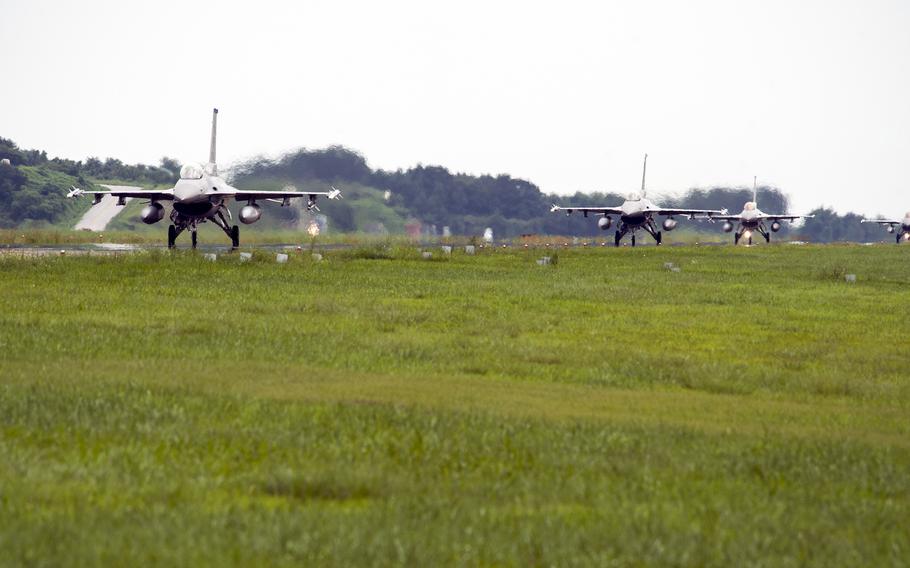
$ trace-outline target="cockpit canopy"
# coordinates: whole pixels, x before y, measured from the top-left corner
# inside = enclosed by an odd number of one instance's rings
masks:
[[[180,179],[195,180],[202,179],[204,173],[204,169],[200,164],[194,163],[188,163],[183,165],[180,171]]]
[[[634,192],[627,194],[627,200],[630,201],[639,201],[643,198],[642,197],[639,193],[635,192]]]
[[[752,211],[756,210],[756,204],[753,202],[746,202],[744,206],[744,210],[747,211]]]

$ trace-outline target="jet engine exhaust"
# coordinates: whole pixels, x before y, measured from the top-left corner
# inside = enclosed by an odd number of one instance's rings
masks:
[[[164,208],[159,202],[151,202],[141,210],[140,216],[142,221],[147,224],[154,224],[161,220],[164,216]]]

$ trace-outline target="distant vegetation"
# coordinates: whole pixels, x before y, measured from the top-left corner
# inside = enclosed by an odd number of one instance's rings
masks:
[[[140,164],[129,165],[110,157],[103,161],[97,158],[88,158],[85,162],[59,158],[50,159],[45,151],[20,149],[12,140],[0,138],[0,159],[9,160],[10,165],[0,165],[0,227],[8,227],[55,224],[73,224],[88,206],[89,200],[72,201],[63,198],[73,185],[88,190],[95,188],[94,181],[111,181],[142,185],[170,184],[176,181],[180,165],[177,161],[164,157],[158,167]]]
[[[830,208],[821,207],[809,212],[814,218],[806,220],[805,225],[799,232],[807,239],[816,242],[874,242],[884,240],[893,240],[892,236],[877,224],[862,224],[863,215],[852,213],[840,215]],[[896,216],[900,217],[900,213],[893,213],[885,216],[892,218]]]
[[[551,203],[569,206],[621,204],[625,196],[617,193],[578,193],[568,196],[548,195],[532,182],[507,175],[474,175],[454,173],[444,167],[420,165],[406,170],[373,170],[361,154],[338,145],[318,150],[300,149],[275,159],[259,157],[234,166],[232,182],[240,188],[279,189],[290,184],[302,190],[325,191],[331,184],[343,189],[345,199],[323,207],[333,231],[403,234],[407,225],[419,225],[425,234],[440,234],[447,225],[453,234],[476,235],[491,227],[497,237],[512,237],[524,234],[542,234],[592,236],[603,234],[592,219],[549,213]],[[71,224],[86,207],[86,200],[71,202],[62,198],[72,184],[90,190],[94,181],[116,181],[146,186],[171,184],[177,179],[180,163],[168,157],[162,158],[159,165],[128,165],[114,158],[75,161],[57,158],[49,159],[44,151],[19,149],[13,141],[0,138],[0,158],[8,158],[13,166],[0,168],[0,228],[34,224]],[[840,215],[829,209],[819,208],[812,212],[817,217],[789,235],[817,242],[882,240],[888,235],[875,225],[861,225],[857,214]],[[727,209],[736,214],[751,197],[751,189],[743,187],[692,188],[681,196],[662,196],[660,205],[693,208]],[[273,208],[254,231],[297,228],[300,208]],[[769,213],[789,212],[789,197],[776,187],[759,187],[760,208]],[[719,226],[702,223],[689,226],[697,230],[719,232]],[[139,228],[134,221],[122,221],[120,228]]]

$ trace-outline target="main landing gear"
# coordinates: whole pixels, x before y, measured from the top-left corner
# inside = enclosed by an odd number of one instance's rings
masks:
[[[739,242],[743,235],[743,233],[734,233],[734,245],[738,245]],[[753,244],[751,232],[747,239],[747,244],[751,246]],[[763,234],[767,242],[771,241],[770,240],[770,234]]]
[[[753,229],[744,229],[740,232],[734,232],[734,245],[737,245],[744,235],[748,232],[748,245],[753,245],[752,241],[753,231],[758,231],[765,239],[766,243],[770,243],[771,233],[765,228],[763,224],[760,224],[759,226]]]
[[[235,225],[229,225],[222,209],[219,209],[215,217],[210,218],[216,225],[220,227],[231,240],[233,249],[239,248],[239,235],[240,233],[239,226]]]
[[[191,245],[193,249],[197,248],[198,240],[197,228],[199,222],[205,222],[205,219],[200,220],[181,216],[172,217],[173,224],[168,226],[168,248],[174,248],[178,236],[185,230],[189,230],[191,234]],[[235,249],[239,247],[240,239],[240,230],[238,225],[229,225],[223,213],[219,211],[216,216],[208,218],[222,229],[231,240],[232,246]]]
[[[168,248],[175,248],[177,238],[186,228],[173,225],[169,225],[168,230]],[[193,249],[197,248],[198,237],[197,236],[197,231],[195,227],[190,227],[189,230],[191,234],[191,245]]]
[[[660,231],[656,231],[653,227],[645,226],[645,230],[654,238],[656,245],[661,245],[662,241],[662,234]],[[619,247],[622,239],[630,230],[627,228],[623,228],[616,231],[614,241],[615,247]],[[636,234],[634,228],[631,233],[631,246],[636,247]]]
[[[168,248],[175,248],[177,237],[186,229],[173,225],[169,225],[168,230]],[[239,226],[233,224],[229,229],[225,230],[226,234],[231,238],[232,246],[235,249],[239,247]],[[193,249],[196,249],[198,244],[198,234],[196,228],[190,228],[189,230],[191,234],[191,245]]]

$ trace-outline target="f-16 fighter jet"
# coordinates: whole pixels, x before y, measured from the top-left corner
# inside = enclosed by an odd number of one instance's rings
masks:
[[[218,109],[214,109],[213,114],[209,160],[205,165],[190,163],[181,168],[179,179],[173,188],[164,190],[136,190],[84,191],[74,187],[66,196],[70,198],[76,198],[86,193],[94,194],[94,205],[100,203],[102,196],[108,194],[118,198],[118,205],[124,206],[127,198],[149,199],[148,203],[141,213],[142,222],[149,224],[158,223],[165,215],[163,202],[172,202],[168,233],[168,247],[174,247],[176,239],[184,230],[190,231],[193,249],[197,244],[197,229],[199,224],[211,221],[223,230],[231,240],[234,248],[239,247],[239,226],[229,224],[232,216],[227,206],[231,200],[247,202],[239,212],[240,221],[245,224],[255,223],[261,216],[261,208],[257,201],[272,201],[288,207],[292,198],[307,198],[307,210],[317,210],[316,200],[320,195],[334,200],[341,197],[341,192],[334,188],[327,192],[274,191],[241,190],[231,186],[219,177],[216,159],[216,138]]]
[[[722,228],[724,232],[730,232],[734,230],[735,224],[739,223],[739,228],[734,234],[734,244],[738,244],[742,238],[746,238],[751,246],[753,232],[757,231],[765,238],[766,242],[770,242],[770,232],[778,232],[781,228],[781,221],[785,220],[790,221],[802,218],[812,218],[812,215],[788,215],[784,214],[778,215],[766,214],[757,208],[757,177],[753,179],[753,199],[745,204],[742,212],[737,215],[712,215],[711,220],[724,221]],[[764,226],[766,221],[770,223],[769,227]]]
[[[617,207],[563,207],[553,204],[550,212],[565,211],[568,216],[577,211],[581,211],[587,218],[591,214],[598,216],[598,227],[603,230],[609,229],[613,222],[611,215],[618,215],[618,222],[614,243],[618,248],[622,239],[626,234],[631,233],[631,243],[634,247],[636,243],[635,233],[641,228],[653,237],[658,246],[662,241],[662,233],[658,229],[654,219],[656,215],[667,217],[662,222],[663,230],[670,231],[677,227],[677,221],[673,216],[684,216],[691,219],[698,216],[725,215],[726,210],[677,209],[673,208],[662,208],[647,199],[645,182],[647,158],[647,153],[644,159],[641,193],[631,193],[622,205]]]
[[[861,223],[877,223],[885,227],[887,233],[896,233],[896,241],[899,245],[902,240],[910,240],[910,212],[907,212],[905,216],[902,220],[884,219],[865,219],[861,220]]]

